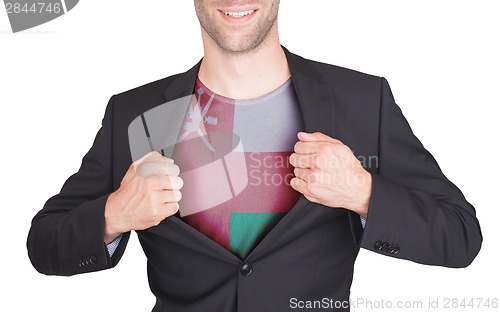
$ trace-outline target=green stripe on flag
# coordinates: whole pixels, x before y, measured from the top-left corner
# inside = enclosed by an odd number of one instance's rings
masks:
[[[272,228],[283,217],[285,213],[279,212],[277,213],[230,213],[230,250],[241,258],[245,258],[251,250]]]

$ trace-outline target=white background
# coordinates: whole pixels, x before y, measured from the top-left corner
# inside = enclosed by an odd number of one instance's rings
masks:
[[[64,181],[79,168],[83,155],[88,151],[100,126],[106,104],[112,95],[173,74],[186,71],[202,57],[201,37],[192,1],[128,0],[82,0],[71,12],[53,21],[22,33],[12,34],[4,9],[0,13],[0,74],[2,197],[0,276],[3,288],[0,303],[0,311],[150,311],[156,301],[148,288],[146,273],[146,259],[134,233],[120,263],[115,269],[70,277],[49,277],[37,273],[30,263],[26,252],[26,239],[31,219],[49,197],[59,192]],[[472,265],[465,269],[454,269],[421,265],[361,250],[355,268],[351,297],[375,301],[422,300],[426,306],[428,298],[439,298],[442,305],[446,298],[499,298],[498,240],[499,230],[499,107],[500,63],[498,1],[409,1],[393,0],[379,1],[283,0],[279,19],[281,42],[289,50],[305,57],[388,78],[396,100],[417,136],[436,158],[446,176],[461,188],[467,199],[476,207],[484,238],[482,250]],[[392,311],[361,306],[352,311]],[[494,311],[483,307],[473,311]],[[432,311],[449,311],[454,309],[436,309]]]

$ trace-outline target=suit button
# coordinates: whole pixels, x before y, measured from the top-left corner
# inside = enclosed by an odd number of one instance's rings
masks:
[[[393,245],[393,254],[397,254],[399,252],[400,248],[398,245]]]
[[[381,250],[382,246],[382,242],[381,241],[377,241],[374,245],[374,249],[377,250]]]
[[[389,244],[386,242],[384,242],[381,247],[381,250],[385,252],[387,251]]]
[[[241,267],[240,270],[241,274],[245,275],[246,276],[250,275],[253,270],[253,269],[252,265],[248,263],[244,263]]]
[[[88,266],[87,262],[86,264],[86,259],[81,259],[79,265],[79,266],[83,268]]]
[[[97,261],[96,257],[95,256],[91,256],[89,259],[90,265],[95,265]]]
[[[391,254],[395,253],[394,252],[394,246],[391,244],[389,244],[387,248],[387,252]]]

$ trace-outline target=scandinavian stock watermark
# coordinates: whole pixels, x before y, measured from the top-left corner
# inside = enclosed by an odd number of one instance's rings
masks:
[[[209,114],[208,104],[201,110],[200,97],[189,95],[159,105],[137,116],[129,125],[128,130],[131,160],[136,161],[152,151],[156,151],[162,155],[173,160],[180,168],[179,177],[184,181],[183,194],[179,210],[182,217],[204,211],[221,204],[239,195],[248,187],[281,187],[286,184],[291,187],[290,182],[294,177],[305,178],[310,186],[342,186],[365,185],[370,176],[362,169],[374,171],[378,166],[378,157],[362,155],[342,146],[328,147],[323,153],[313,156],[319,165],[310,170],[311,176],[305,177],[297,167],[307,167],[293,161],[295,146],[289,146],[288,150],[272,151],[263,151],[249,139],[248,133],[239,134],[228,131],[208,131],[205,127],[219,124],[218,118]]]
[[[290,180],[296,175],[292,172],[282,175],[278,169],[289,169],[289,171],[293,171],[294,166],[290,162],[290,155],[270,155],[260,152],[251,152],[249,156],[248,170],[249,184],[253,186],[257,186],[261,185],[268,186],[270,185],[277,186],[283,183],[290,185]],[[328,174],[317,174],[310,177],[309,182],[313,184],[321,184],[325,185],[333,183],[340,184],[361,185],[366,182],[366,176],[362,175],[344,175],[337,169],[346,167],[350,165],[356,158],[364,169],[374,169],[378,168],[379,161],[377,155],[373,155],[367,156],[359,155],[349,160],[333,158],[331,159],[324,157],[324,169],[331,169]],[[298,167],[303,167],[298,162]],[[319,163],[323,160],[317,160]]]

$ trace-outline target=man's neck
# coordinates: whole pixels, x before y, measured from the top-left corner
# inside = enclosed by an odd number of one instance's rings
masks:
[[[229,53],[218,46],[209,38],[203,38],[205,55],[199,71],[198,76],[205,86],[215,93],[229,98],[242,100],[245,99],[253,99],[271,92],[278,88],[290,78],[290,73],[285,53],[282,49],[276,32],[275,34],[269,34],[268,38],[262,42],[260,46],[252,51],[242,54]]]

